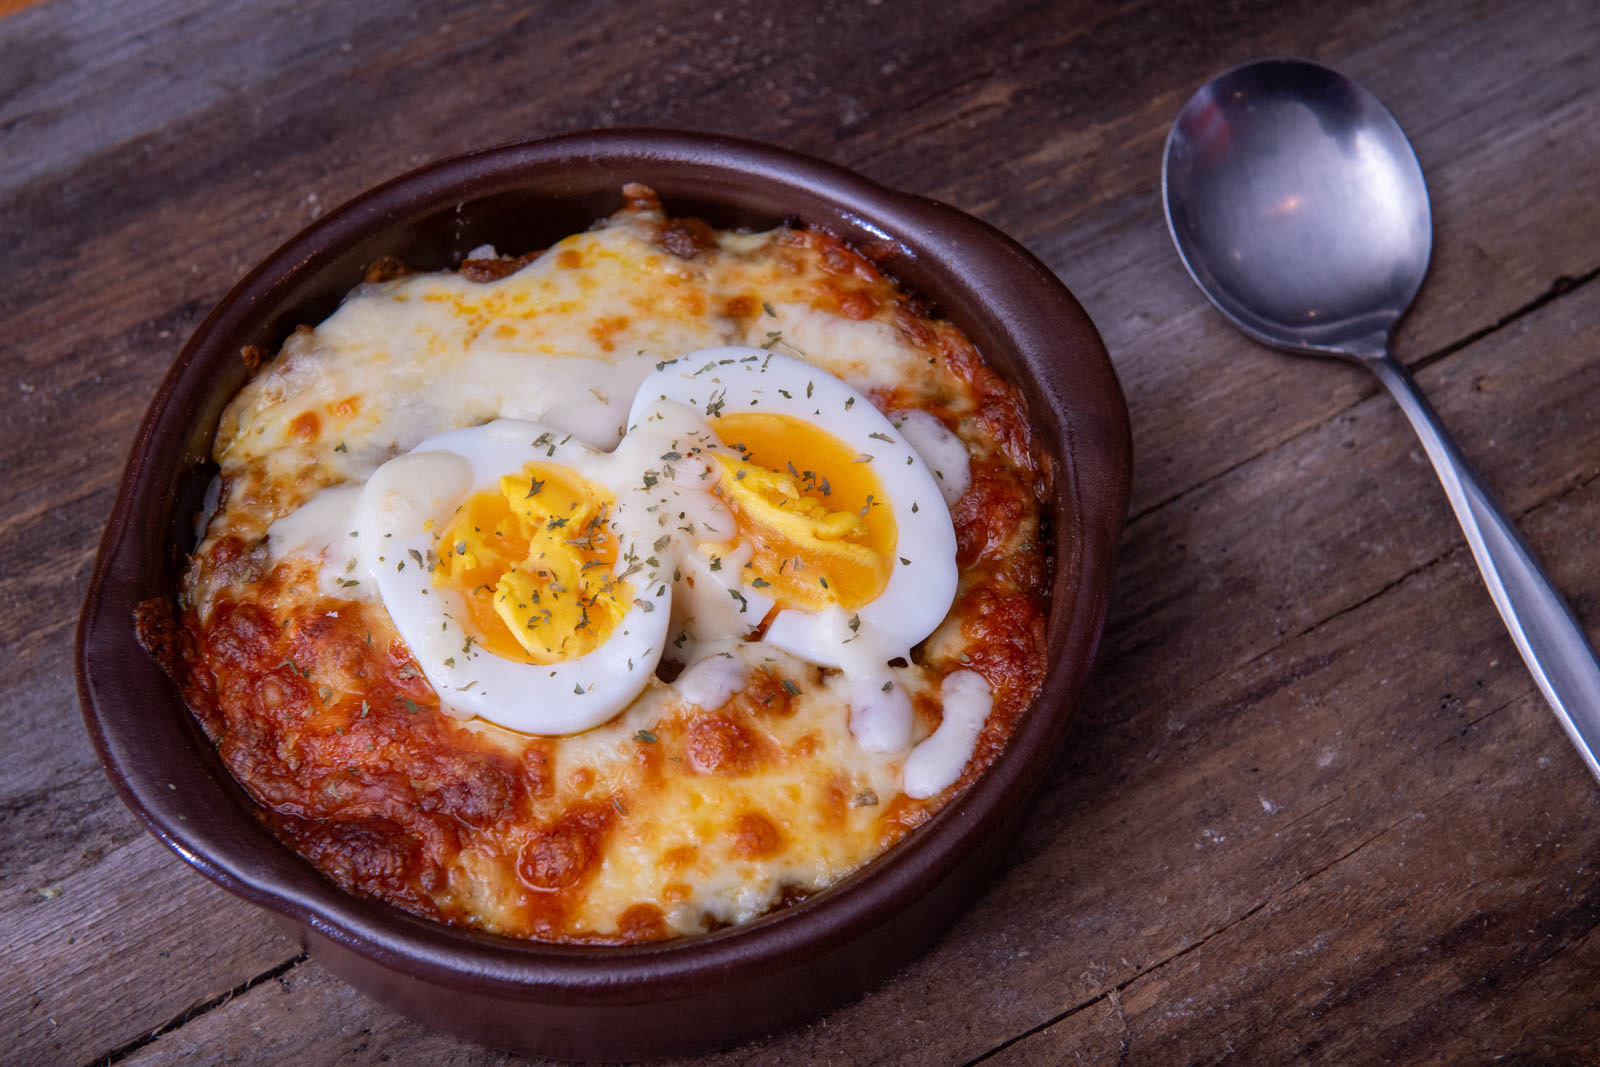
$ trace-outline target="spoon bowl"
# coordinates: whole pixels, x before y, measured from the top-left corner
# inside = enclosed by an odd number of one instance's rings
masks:
[[[1291,60],[1272,60],[1243,65],[1216,77],[1189,100],[1174,122],[1166,147],[1163,180],[1169,227],[1190,275],[1223,314],[1255,339],[1293,351],[1350,355],[1376,355],[1421,286],[1431,255],[1431,213],[1421,168],[1401,128],[1379,100],[1360,85],[1323,66]]]
[[[1227,70],[1197,91],[1179,113],[1167,138],[1162,181],[1168,227],[1187,270],[1211,302],[1242,331],[1265,343],[1297,353],[1341,356],[1368,365],[1392,394],[1421,440],[1470,544],[1492,598],[1536,682],[1592,774],[1600,779],[1600,664],[1576,620],[1488,489],[1465,459],[1405,367],[1389,351],[1389,336],[1422,285],[1431,252],[1431,210],[1420,165],[1400,126],[1379,100],[1356,82],[1319,64],[1272,58]]]

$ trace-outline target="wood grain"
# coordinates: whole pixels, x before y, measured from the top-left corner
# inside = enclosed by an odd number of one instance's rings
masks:
[[[73,618],[134,427],[178,346],[242,272],[312,218],[385,176],[476,145],[599,125],[652,124],[740,133],[813,153],[978,214],[1030,245],[1076,292],[1104,334],[1128,395],[1137,446],[1135,497],[1101,669],[1035,817],[993,888],[941,944],[873,993],[801,1029],[706,1061],[743,1062],[1390,1062],[1593,1062],[1600,1054],[1596,792],[1516,659],[1416,443],[1385,397],[1355,368],[1278,357],[1240,339],[1198,296],[1169,247],[1159,204],[1159,155],[1170,117],[1206,75],[1258,54],[1305,54],[1356,75],[1389,104],[1415,142],[1434,200],[1436,245],[1428,283],[1395,341],[1464,447],[1505,501],[1593,636],[1600,628],[1600,197],[1600,8],[1573,0],[1545,3],[1084,3],[603,5],[283,3],[51,0],[0,19],[0,387],[0,630],[9,743],[0,748],[0,930],[13,950],[0,983],[0,1022],[15,1062],[351,1062],[502,1063],[506,1057],[422,1030],[341,985],[260,912],[208,885],[148,837],[113,798],[79,726],[69,668]]]
[[[8,964],[0,978],[0,1003],[21,1008],[7,1032],[41,1062],[84,1062],[106,1051],[106,1037],[125,1033],[128,1004],[136,1003],[163,1022],[214,996],[219,960],[251,974],[272,967],[298,950],[290,938],[182,864],[173,863],[159,844],[142,834],[79,873],[36,888],[34,903],[8,909],[0,919],[0,935],[6,939]]]

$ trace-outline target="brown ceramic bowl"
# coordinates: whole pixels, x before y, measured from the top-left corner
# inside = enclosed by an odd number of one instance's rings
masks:
[[[1014,838],[1078,700],[1102,629],[1131,472],[1127,412],[1104,347],[1080,306],[1046,267],[998,231],[940,203],[888,190],[831,164],[750,142],[686,133],[615,130],[510,145],[449,159],[388,182],[313,223],[238,284],[189,340],[150,407],[134,445],[99,555],[78,631],[76,670],[84,716],[101,760],[122,798],[156,836],[209,878],[287,921],[321,962],[376,999],[432,1026],[502,1048],[569,1058],[620,1058],[707,1051],[791,1025],[867,989],[928,946],[976,898]],[[1053,469],[1054,586],[1046,633],[1052,666],[1038,699],[997,761],[973,787],[883,856],[824,893],[745,925],[670,942],[633,947],[564,946],[522,942],[443,926],[341,891],[267,832],[164,674],[136,642],[134,606],[174,590],[192,537],[192,518],[211,470],[207,453],[224,404],[243,383],[242,345],[272,352],[295,325],[322,321],[375,259],[390,254],[419,269],[448,268],[480,242],[515,250],[542,248],[616,210],[626,180],[655,187],[672,213],[697,215],[720,227],[767,227],[789,217],[831,229],[879,256],[885,269],[962,328],[996,369],[1023,391],[1038,447]]]

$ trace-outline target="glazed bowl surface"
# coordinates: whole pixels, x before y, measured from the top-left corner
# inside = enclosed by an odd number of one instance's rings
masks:
[[[928,946],[980,893],[1013,839],[1062,739],[1094,658],[1110,592],[1114,551],[1124,522],[1131,462],[1126,406],[1102,343],[1082,308],[1049,270],[1000,232],[943,204],[890,190],[836,166],[776,148],[724,137],[653,130],[610,130],[507,145],[448,159],[385,183],[313,223],[242,280],[194,333],[164,381],[138,433],[99,553],[78,631],[76,671],[85,722],[113,785],[150,831],[204,875],[287,922],[317,958],[367,994],[429,1025],[505,1049],[568,1058],[627,1058],[707,1051],[797,1023],[872,986]],[[163,672],[138,642],[133,621],[139,604],[172,595],[194,540],[193,521],[212,471],[208,451],[224,406],[247,378],[242,348],[272,353],[294,327],[324,320],[375,260],[392,255],[416,270],[449,269],[480,243],[516,251],[542,248],[614,212],[629,181],[653,187],[670,214],[699,216],[718,228],[766,228],[786,220],[827,228],[862,249],[896,280],[962,329],[994,369],[1020,389],[1050,486],[1045,505],[1054,540],[1047,642],[1051,666],[1040,694],[993,765],[973,786],[884,855],[823,893],[742,926],[677,940],[626,948],[517,942],[442,925],[342,891],[270,834]]]

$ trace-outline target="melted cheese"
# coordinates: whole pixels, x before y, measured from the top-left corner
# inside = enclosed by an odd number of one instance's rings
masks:
[[[696,349],[744,343],[798,356],[838,376],[886,408],[954,503],[969,487],[969,457],[997,451],[974,419],[957,434],[923,405],[958,419],[974,407],[969,383],[939,360],[937,344],[908,330],[893,285],[864,268],[844,269],[790,231],[715,235],[715,245],[686,260],[662,248],[660,213],[635,206],[596,229],[561,240],[521,270],[484,284],[447,272],[360,286],[321,326],[292,334],[276,361],[243,389],[226,411],[215,447],[226,490],[184,585],[198,627],[232,625],[231,604],[251,602],[281,621],[283,636],[252,665],[211,662],[218,672],[249,670],[258,689],[291,638],[325,615],[358,636],[349,655],[284,660],[304,675],[310,718],[283,710],[251,724],[268,742],[235,770],[258,797],[272,803],[252,769],[284,761],[272,789],[305,782],[293,803],[316,816],[301,829],[312,836],[345,819],[371,819],[366,807],[336,799],[320,773],[350,773],[373,796],[391,767],[444,754],[503,776],[505,765],[532,768],[503,805],[450,822],[458,849],[426,844],[444,874],[398,902],[468,925],[523,937],[623,939],[690,933],[759,916],[789,892],[818,892],[872,859],[941,801],[961,777],[996,698],[978,672],[958,669],[972,645],[954,614],[910,663],[907,653],[828,608],[845,669],[820,668],[782,650],[812,639],[746,641],[764,615],[730,599],[698,551],[670,557],[687,590],[673,601],[666,656],[678,674],[655,681],[612,721],[566,738],[536,739],[477,720],[454,721],[408,695],[373,709],[372,671],[399,669],[391,680],[407,695],[419,682],[371,584],[359,580],[350,533],[361,486],[381,465],[432,435],[503,418],[537,421],[606,452],[622,439],[634,390],[662,362]],[[221,562],[229,548],[265,539],[266,562],[250,570]],[[336,858],[321,865],[364,892],[375,889]],[[1030,500],[1013,539],[1031,546],[1037,505]],[[218,699],[226,722],[265,713]],[[637,915],[660,916],[661,929],[640,934],[627,926]],[[434,818],[433,808],[386,814],[392,824]],[[736,549],[716,565],[737,568],[750,561]],[[727,516],[694,515],[710,529]],[[706,476],[687,462],[676,477]],[[1014,709],[1032,694],[1007,693]],[[991,580],[976,570],[965,585]]]
[[[625,432],[629,404],[642,379],[662,361],[702,348],[746,344],[797,354],[866,393],[893,391],[926,370],[927,356],[892,326],[882,321],[854,321],[817,305],[815,276],[796,270],[778,234],[728,236],[740,252],[681,260],[650,243],[644,222],[625,216],[613,225],[564,239],[528,266],[496,282],[474,283],[457,274],[427,274],[361,287],[320,327],[291,335],[279,359],[242,391],[224,415],[216,446],[223,468],[265,472],[283,497],[277,507],[296,506],[324,478],[335,484],[363,480],[385,460],[436,433],[504,418],[544,423],[602,451],[613,449]],[[730,303],[746,314],[730,316]]]

